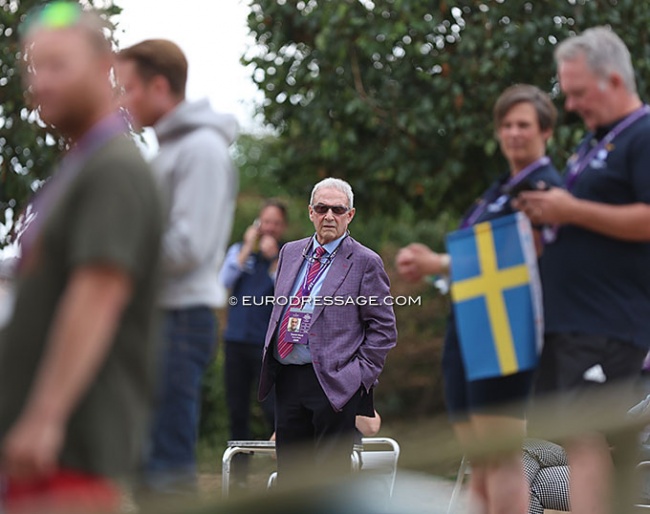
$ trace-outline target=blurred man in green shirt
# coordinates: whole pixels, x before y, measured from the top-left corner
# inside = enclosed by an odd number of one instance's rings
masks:
[[[131,141],[123,118],[116,112],[111,78],[113,58],[101,18],[73,3],[53,2],[31,13],[22,27],[28,88],[42,120],[66,138],[69,148],[53,176],[31,203],[36,216],[21,238],[21,258],[17,273],[14,311],[0,337],[0,481],[0,508],[10,512],[105,512],[116,508],[121,498],[112,479],[131,475],[137,468],[152,396],[155,355],[153,321],[162,218],[157,192],[150,170]]]

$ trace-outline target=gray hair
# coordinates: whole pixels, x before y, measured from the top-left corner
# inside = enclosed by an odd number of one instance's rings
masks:
[[[634,70],[629,50],[619,36],[607,27],[600,26],[588,29],[579,35],[571,37],[559,44],[555,51],[556,62],[572,61],[580,55],[584,55],[588,66],[595,74],[603,78],[608,78],[613,73],[619,74],[622,78],[626,88],[631,93],[637,92]]]
[[[310,205],[313,205],[315,195],[320,189],[329,188],[334,189],[343,193],[347,196],[348,202],[348,206],[351,210],[353,206],[354,195],[351,187],[349,183],[341,179],[329,177],[322,180],[315,185],[312,190],[310,200]]]

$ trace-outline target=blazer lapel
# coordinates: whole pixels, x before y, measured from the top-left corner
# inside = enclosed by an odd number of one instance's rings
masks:
[[[300,245],[296,244],[286,250],[288,250],[283,256],[283,267],[281,280],[277,282],[276,297],[289,297],[291,293],[301,266],[303,263],[302,252],[307,240],[304,240]]]

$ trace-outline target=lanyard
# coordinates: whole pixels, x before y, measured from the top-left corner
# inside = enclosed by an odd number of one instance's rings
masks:
[[[322,263],[320,259],[316,260],[312,258],[308,260],[309,264],[306,270],[304,278],[300,290],[302,296],[309,296],[313,288],[331,263],[338,252],[343,242],[348,235],[347,233],[344,238],[339,243],[330,255],[326,258],[325,263]],[[315,277],[308,284],[307,280],[311,267],[317,262],[321,263],[321,267]],[[306,248],[313,246],[311,242],[310,242],[303,252],[303,257],[306,257]]]
[[[571,190],[574,186],[578,178],[598,154],[601,151],[611,144],[614,139],[640,119],[650,114],[650,106],[644,105],[625,118],[610,130],[600,141],[597,145],[587,152],[588,145],[586,143],[574,159],[570,166],[565,183],[567,190]]]
[[[513,177],[512,177],[502,186],[498,188],[496,192],[506,194],[514,189],[518,185],[530,177],[537,170],[550,164],[550,158],[545,155],[527,166]],[[461,229],[473,226],[476,222],[485,212],[491,203],[496,199],[494,194],[491,198],[482,198],[470,212],[461,223]]]
[[[317,274],[313,278],[309,283],[307,281],[311,267],[315,265],[319,261],[315,261],[309,264],[309,266],[306,271],[301,288],[301,297],[310,296],[314,286],[318,281],[324,273],[331,262],[331,258],[322,264]]]
[[[588,145],[585,143],[582,148],[573,159],[570,165],[565,182],[565,186],[568,191],[572,190],[578,178],[585,170],[595,157],[604,149],[613,142],[614,139],[640,119],[650,114],[650,106],[644,105],[633,112],[616,125],[602,138],[598,144],[589,151],[587,151]],[[555,242],[557,238],[560,226],[545,226],[542,232],[544,243],[549,244]]]

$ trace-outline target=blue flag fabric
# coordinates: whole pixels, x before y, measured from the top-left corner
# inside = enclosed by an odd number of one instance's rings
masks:
[[[451,291],[459,339],[468,380],[475,380],[509,375],[536,367],[543,339],[543,317],[541,291],[534,240],[530,223],[521,212],[451,233],[447,236],[448,251],[451,256]]]

